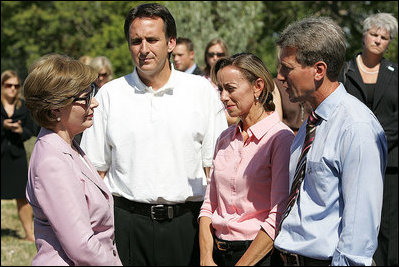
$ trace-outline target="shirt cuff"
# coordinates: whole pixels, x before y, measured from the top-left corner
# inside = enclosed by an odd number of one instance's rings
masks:
[[[357,256],[348,254],[341,252],[337,249],[336,249],[332,259],[331,266],[371,266],[372,264],[372,257],[361,256]]]

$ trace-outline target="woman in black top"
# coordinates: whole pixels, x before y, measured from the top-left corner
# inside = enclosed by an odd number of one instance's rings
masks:
[[[33,121],[30,116],[30,113],[21,98],[21,94],[20,90],[21,82],[16,72],[9,70],[5,70],[1,76],[1,168],[1,199],[16,199],[17,204],[18,214],[25,232],[25,240],[34,241],[32,209],[26,199],[25,192],[28,174],[28,165],[24,145],[24,141],[28,140],[33,135],[35,130]]]

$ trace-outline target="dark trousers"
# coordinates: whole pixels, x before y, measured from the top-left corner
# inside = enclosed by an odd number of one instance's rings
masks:
[[[378,247],[374,255],[374,260],[377,266],[391,266],[398,265],[398,177],[398,167],[387,167],[384,183],[383,204],[382,209],[380,229],[378,239]]]
[[[245,248],[238,250],[234,250],[222,251],[218,250],[217,246],[214,243],[213,254],[213,258],[215,263],[219,266],[234,266],[244,254],[248,248],[250,246],[249,245]],[[279,256],[279,252],[275,253],[275,250],[273,250],[270,252],[255,265],[256,266],[283,266],[283,262]]]
[[[197,219],[198,218],[200,205],[197,212],[188,212],[170,220],[158,221],[152,219],[148,216],[133,213],[115,205],[114,209],[115,213],[115,239],[118,252],[123,265],[134,266],[176,266],[199,265],[199,252],[198,227]]]

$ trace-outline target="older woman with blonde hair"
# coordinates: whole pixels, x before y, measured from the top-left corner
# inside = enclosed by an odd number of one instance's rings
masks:
[[[22,88],[20,79],[17,73],[12,70],[6,70],[1,75],[1,168],[1,199],[16,199],[18,214],[25,233],[24,239],[28,241],[34,241],[33,226],[32,209],[28,203],[25,196],[25,191],[27,180],[27,176],[28,168],[24,141],[28,140],[34,133],[34,124],[29,112],[21,95]]]
[[[53,54],[42,57],[32,65],[24,84],[24,91],[27,105],[38,124],[42,127],[34,147],[30,160],[26,193],[29,202],[33,208],[35,237],[37,253],[33,260],[31,265],[121,265],[114,241],[114,226],[113,197],[94,167],[77,143],[73,140],[74,136],[92,126],[94,110],[99,104],[94,98],[94,88],[93,84],[98,74],[93,68],[66,56]]]
[[[113,76],[113,71],[111,62],[107,57],[103,56],[97,56],[92,59],[89,64],[92,67],[96,70],[98,74],[98,78],[96,79],[95,83],[97,87],[97,90],[101,88],[107,82],[112,80]]]

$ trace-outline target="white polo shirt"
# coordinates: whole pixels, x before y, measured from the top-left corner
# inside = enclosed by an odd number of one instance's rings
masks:
[[[133,73],[106,83],[95,97],[100,105],[94,110],[93,126],[84,132],[81,143],[82,148],[97,169],[101,171],[108,170],[105,181],[113,195],[120,196],[137,202],[162,204],[171,203],[181,203],[187,201],[202,201],[207,185],[203,167],[211,167],[216,140],[222,131],[228,127],[223,106],[209,81],[200,76],[187,74],[172,68],[172,72],[168,82],[161,88],[156,91],[142,83],[135,68]]]

